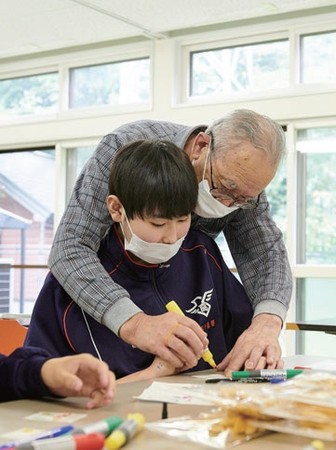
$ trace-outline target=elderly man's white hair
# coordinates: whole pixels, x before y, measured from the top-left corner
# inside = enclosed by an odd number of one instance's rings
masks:
[[[206,133],[211,135],[213,143],[213,148],[216,153],[222,151],[229,150],[236,147],[240,141],[249,141],[253,146],[265,152],[275,166],[279,164],[286,151],[285,135],[281,126],[268,117],[257,113],[248,109],[238,109],[215,121],[212,125],[207,128]]]

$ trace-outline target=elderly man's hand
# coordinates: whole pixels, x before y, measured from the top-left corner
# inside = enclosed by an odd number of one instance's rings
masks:
[[[260,314],[254,318],[249,328],[245,330],[236,342],[235,346],[217,367],[217,370],[224,371],[225,376],[230,376],[231,371],[241,370],[243,368],[246,370],[261,369],[266,368],[271,369],[284,367],[281,358],[281,349],[279,343],[279,336],[281,331],[282,323],[281,319],[277,316],[269,314]]]
[[[126,342],[142,350],[156,355],[178,370],[184,370],[194,367],[207,347],[208,343],[207,335],[195,321],[191,319],[173,312],[168,312],[158,316],[150,316],[143,313],[138,313],[122,325],[119,331],[120,337]]]

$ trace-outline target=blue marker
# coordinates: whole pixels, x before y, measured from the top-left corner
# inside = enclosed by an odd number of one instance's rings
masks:
[[[49,438],[53,438],[57,437],[62,436],[71,432],[74,430],[74,427],[70,425],[66,425],[61,427],[49,430],[45,431],[47,432],[42,432],[39,436],[34,439],[35,440],[37,440]]]
[[[0,450],[10,449],[19,447],[20,445],[30,443],[37,440],[41,440],[44,439],[53,438],[65,435],[73,431],[74,427],[70,425],[66,425],[68,426],[64,426],[45,431],[38,434],[32,435],[30,438],[21,440],[22,441],[11,442],[0,446]]]

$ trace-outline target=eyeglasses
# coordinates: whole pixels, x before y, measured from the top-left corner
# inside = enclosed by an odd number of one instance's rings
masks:
[[[210,175],[211,187],[210,191],[211,195],[219,201],[229,201],[231,202],[230,206],[235,206],[244,209],[255,209],[259,204],[260,194],[255,198],[251,198],[237,197],[232,194],[229,189],[222,185],[220,187],[216,187],[213,182],[212,159],[212,153],[214,149],[213,136],[214,135],[210,134],[211,139],[210,144],[210,153],[209,157],[210,161]]]

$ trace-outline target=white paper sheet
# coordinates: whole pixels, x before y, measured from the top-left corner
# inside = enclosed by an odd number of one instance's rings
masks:
[[[325,360],[324,360],[309,364],[309,367],[313,369],[322,370],[332,371],[336,371],[336,359],[327,359]]]
[[[211,388],[208,392],[204,393],[204,385],[191,384],[158,382],[154,381],[149,387],[142,392],[140,396],[136,397],[138,399],[148,401],[154,401],[179,404],[200,405],[215,405],[216,394],[211,399]]]

